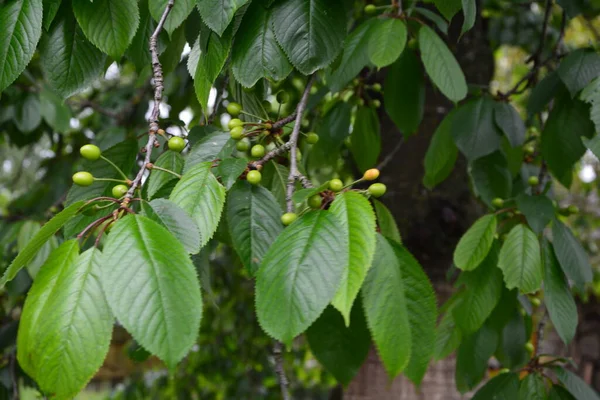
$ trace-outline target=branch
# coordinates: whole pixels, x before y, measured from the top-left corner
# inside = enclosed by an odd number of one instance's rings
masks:
[[[300,176],[297,165],[297,144],[301,126],[302,117],[307,103],[311,88],[317,76],[313,75],[309,80],[300,101],[297,106],[295,124],[289,139],[290,149],[290,173],[288,179],[286,195],[287,207],[287,212],[293,212],[294,208],[292,198],[294,191],[295,182]]]
[[[277,341],[274,346],[273,352],[275,364],[275,371],[278,377],[279,382],[282,394],[283,400],[290,400],[291,398],[288,389],[289,383],[287,379],[283,365],[282,348],[283,346],[281,342]]]
[[[162,95],[164,88],[164,81],[162,67],[159,58],[157,46],[158,37],[170,12],[174,5],[174,0],[169,0],[166,6],[162,16],[158,24],[149,41],[149,46],[152,58],[152,62],[154,86],[154,101],[153,108],[150,115],[149,122],[148,142],[145,147],[145,156],[143,164],[125,196],[123,203],[124,207],[130,202],[133,197],[135,190],[141,185],[142,179],[147,168],[150,163],[152,150],[156,142],[156,134],[159,129],[158,121],[160,110],[160,104],[162,100]]]
[[[295,110],[293,113],[286,117],[280,120],[273,123],[272,125],[272,129],[278,129],[282,127],[295,120],[296,118],[297,113]]]
[[[536,338],[536,342],[534,348],[534,353],[532,359],[534,359],[539,355],[541,344],[543,340],[543,335],[546,323],[547,323],[548,317],[548,313],[546,309],[539,322],[537,329]]]

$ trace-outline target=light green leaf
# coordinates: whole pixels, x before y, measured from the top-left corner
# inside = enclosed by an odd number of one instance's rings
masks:
[[[33,376],[43,392],[51,393],[57,398],[71,398],[81,391],[102,365],[109,348],[114,320],[104,295],[100,282],[101,268],[99,264],[100,251],[93,247],[80,255],[75,259],[71,258],[78,250],[77,241],[70,241],[65,245],[75,250],[66,262],[49,262],[42,269],[30,292],[22,316],[22,322],[27,321],[19,330],[19,360],[29,364],[33,369]]]
[[[198,228],[195,223],[188,214],[174,203],[165,199],[155,199],[148,203],[149,211],[147,206],[145,212],[149,218],[159,223],[169,230],[173,235],[184,247],[189,254],[197,254],[200,250],[200,234]]]
[[[140,20],[138,5],[136,0],[94,0],[93,2],[81,1],[77,1],[73,2],[73,11],[80,26],[88,40],[105,53],[118,61],[130,44],[137,30]]]
[[[352,308],[350,326],[346,326],[342,317],[333,307],[327,307],[323,313],[310,327],[305,333],[312,352],[317,359],[336,379],[341,384],[348,385],[356,375],[368,355],[371,344],[371,340],[361,305],[358,300]]]
[[[590,119],[594,122],[596,133],[600,133],[600,78],[596,78],[583,90],[580,96],[581,100],[591,105],[590,112]],[[596,156],[600,153],[598,150],[594,151],[591,147],[586,144],[586,146],[592,150]],[[593,147],[597,149],[597,145]]]
[[[279,81],[287,77],[293,68],[286,56],[277,43],[272,27],[271,18],[271,11],[264,8],[262,4],[257,2],[251,5],[245,14],[236,36],[232,51],[232,69],[236,78],[244,87],[253,87],[259,79],[264,78],[275,81]]]
[[[476,393],[472,400],[488,400],[492,399],[497,400],[513,400],[519,398],[519,378],[517,374],[513,373],[503,373],[495,377],[489,381],[480,389]]]
[[[115,223],[105,244],[102,261],[102,286],[112,310],[117,319],[145,349],[158,356],[171,370],[186,355],[196,341],[202,312],[202,302],[200,288],[195,269],[183,245],[165,228],[158,223],[140,215],[129,215]]]
[[[201,44],[204,40],[202,35],[207,35],[207,48],[202,50],[202,46],[194,76],[194,86],[196,95],[205,113],[208,113],[208,100],[211,88],[214,82],[219,75],[226,61],[230,51],[232,40],[232,28],[228,29],[220,36],[213,32],[205,30],[201,30]],[[209,1],[203,1],[204,5]]]
[[[452,134],[459,149],[466,156],[468,160],[473,160],[492,153],[501,148],[501,137],[494,120],[494,101],[487,97],[480,97],[461,105],[456,111],[453,116],[452,125]]]
[[[307,213],[283,231],[278,237],[265,255],[261,266],[257,273],[256,288],[256,306],[259,324],[267,334],[287,344],[291,343],[294,337],[306,330],[318,317],[334,297],[347,265],[348,244],[346,237],[342,235],[343,228],[337,218],[331,212],[322,210]]]
[[[14,115],[13,120],[18,130],[26,134],[33,132],[40,125],[42,118],[41,114],[39,97],[35,94],[28,93],[24,95],[18,100],[14,106]]]
[[[438,361],[447,357],[455,351],[459,346],[462,340],[462,332],[456,325],[453,315],[453,309],[462,301],[462,293],[459,292],[454,294],[440,309],[440,313],[444,311],[445,312],[436,329],[436,340],[435,345],[434,360]]]
[[[406,136],[416,133],[424,115],[425,89],[424,73],[420,62],[414,51],[410,49],[406,49],[400,56],[400,58],[389,67],[384,83],[384,105],[387,113],[394,122],[400,131]]]
[[[329,211],[335,215],[342,224],[343,228],[343,235],[347,236],[349,254],[347,267],[344,271],[340,286],[331,304],[340,311],[344,318],[346,326],[350,326],[350,315],[353,304],[365,279],[372,262],[375,249],[376,228],[375,215],[369,201],[362,195],[351,191],[347,191],[337,196],[331,205]]]
[[[519,392],[519,399],[538,400],[547,400],[547,391],[544,377],[536,373],[529,373],[521,382]]]
[[[455,102],[459,101],[465,98],[467,94],[467,86],[464,74],[454,56],[443,41],[432,29],[424,25],[419,29],[419,46],[421,50],[421,56],[427,73],[433,82],[447,98]]]
[[[454,15],[461,9],[462,5],[461,0],[434,0],[435,5],[440,12],[447,20],[451,20]]]
[[[497,220],[495,214],[490,214],[484,216],[477,220],[461,238],[454,252],[454,263],[460,270],[469,271],[477,268],[487,255],[491,248],[496,230],[497,224]]]
[[[370,168],[375,167],[381,151],[381,143],[379,119],[376,110],[371,107],[359,107],[356,112],[353,129],[351,136],[351,148],[353,157],[360,171],[363,172]]]
[[[346,15],[341,11],[344,7],[340,0],[283,0],[274,5],[273,12],[273,25],[275,36],[277,40],[293,65],[303,74],[308,75],[329,65],[335,58],[341,50],[346,34]]]
[[[498,262],[498,266],[503,272],[505,284],[508,289],[518,288],[521,293],[533,293],[540,289],[542,280],[543,270],[541,259],[540,246],[537,236],[528,228],[525,225],[519,224],[512,229],[508,235],[501,249]]]
[[[574,373],[561,367],[554,367],[552,368],[559,380],[577,400],[598,400],[600,397],[587,383]]]
[[[42,247],[66,222],[76,215],[78,211],[84,203],[83,200],[72,204],[56,215],[41,228],[33,237],[25,247],[19,253],[6,270],[0,281],[0,287],[4,287],[5,284],[16,276],[19,271],[31,261]]]
[[[157,169],[153,169],[150,174],[147,185],[148,197],[151,199],[165,186],[173,181],[178,179],[176,176],[168,172],[162,171]],[[170,170],[178,174],[181,174],[184,163],[184,159],[178,152],[172,151],[166,151],[158,158],[154,164],[158,167]]]
[[[70,120],[72,116],[70,108],[64,103],[60,97],[46,87],[44,87],[40,92],[40,111],[43,118],[56,132],[63,133],[70,129]]]
[[[439,14],[432,10],[422,7],[414,7],[414,11],[420,14],[430,21],[433,22],[439,31],[446,35],[448,34],[448,23]]]
[[[280,219],[282,212],[280,207],[275,198],[268,190],[261,186],[252,185],[244,181],[239,181],[229,190],[227,205],[227,219],[230,235],[235,249],[241,260],[252,276],[256,274],[265,254],[283,229]]]
[[[34,280],[42,265],[45,263],[51,252],[60,245],[56,236],[50,236],[50,238],[44,243],[35,256],[27,265],[26,267],[30,277]],[[39,223],[29,220],[24,222],[19,230],[17,238],[17,247],[19,252],[24,250],[35,235],[40,231],[41,227]]]
[[[523,120],[515,108],[511,104],[504,102],[496,102],[494,105],[494,119],[496,124],[508,139],[512,147],[521,146],[525,140],[526,128]]]
[[[555,213],[554,207],[551,200],[546,195],[535,195],[531,196],[523,193],[516,197],[516,203],[518,208],[525,216],[529,225],[535,233],[540,234],[554,217]]]
[[[379,228],[379,232],[385,237],[394,241],[401,244],[402,242],[400,233],[397,225],[393,216],[390,211],[383,203],[373,198],[371,200],[374,206],[376,214],[377,220],[377,224]]]
[[[458,154],[458,149],[455,144],[452,135],[452,119],[455,113],[452,110],[441,122],[433,135],[424,160],[425,174],[423,178],[423,183],[427,188],[432,189],[447,178],[453,170]]]
[[[368,50],[369,58],[379,69],[391,64],[398,58],[405,48],[407,40],[407,30],[403,21],[395,18],[388,18],[386,19],[377,19],[369,34],[370,38],[368,44]]]
[[[196,1],[192,0],[176,0],[164,24],[164,29],[171,35],[187,18],[194,8]],[[169,0],[149,0],[149,9],[150,13],[156,22],[160,20],[165,10]],[[204,0],[197,3],[199,4],[206,3],[206,1]]]
[[[105,56],[93,45],[87,40],[72,13],[69,6],[63,6],[49,32],[42,38],[39,49],[41,60],[41,67],[50,86],[63,98],[67,98],[87,88],[99,77],[104,65]]]
[[[559,76],[568,89],[572,98],[593,80],[599,76],[600,66],[600,55],[593,50],[585,49],[578,49],[568,54],[565,58],[561,60],[560,64],[557,70]]]
[[[577,286],[581,288],[588,282],[592,282],[593,276],[592,271],[588,255],[570,229],[558,220],[554,220],[552,224],[552,231],[553,243],[556,256],[559,261],[561,268],[568,278],[574,281]]]
[[[0,92],[7,88],[23,71],[32,58],[41,35],[42,31],[42,11],[43,7],[42,0],[9,0],[0,5]]]
[[[230,136],[229,132],[216,131],[208,134],[198,141],[191,149],[185,160],[184,173],[188,171],[193,167],[201,163],[212,161],[218,158],[226,158],[230,156],[235,146],[235,141]]]
[[[482,263],[475,271],[465,272],[461,275],[461,280],[466,287],[459,304],[454,307],[452,312],[456,323],[461,330],[463,334],[467,335],[479,330],[486,320],[491,314],[501,297],[503,284],[501,271],[497,268],[498,256],[498,246],[494,246]]]
[[[224,32],[229,25],[238,9],[248,2],[248,0],[203,0],[198,2],[198,9],[204,23],[212,30],[220,36],[222,36]]]
[[[211,172],[211,163],[207,162],[198,164],[186,171],[171,193],[170,200],[179,206],[190,215],[197,225],[199,229],[201,240],[201,247],[203,247],[214,234],[218,226],[225,202],[225,188],[219,183]]]

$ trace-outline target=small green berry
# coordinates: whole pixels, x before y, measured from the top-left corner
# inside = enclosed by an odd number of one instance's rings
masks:
[[[492,201],[492,203],[493,207],[498,208],[499,208],[503,207],[504,203],[504,200],[501,198],[494,198]]]
[[[374,168],[366,171],[365,172],[363,175],[363,179],[367,181],[372,181],[378,178],[380,174],[380,172],[378,169]]]
[[[342,190],[344,186],[342,181],[339,179],[333,179],[329,181],[329,189],[333,191],[334,192],[338,192]]]
[[[127,192],[128,191],[128,187],[127,186],[123,184],[121,184],[114,186],[112,189],[112,193],[113,197],[118,199],[119,198],[123,197]]]
[[[306,134],[306,139],[307,143],[311,144],[315,144],[317,143],[319,139],[319,135],[316,133],[314,132],[310,132]]]
[[[507,373],[511,371],[510,370],[509,368],[504,368],[500,369],[498,373],[501,374]]]
[[[92,161],[98,160],[99,159],[101,155],[101,151],[99,147],[91,144],[83,145],[80,149],[80,154],[86,159]]]
[[[525,344],[525,349],[526,349],[528,353],[533,354],[533,353],[535,350],[535,348],[532,342],[530,341]]]
[[[244,136],[244,131],[242,126],[236,126],[230,130],[230,135],[232,139],[237,140],[241,140]]]
[[[380,183],[373,183],[368,189],[369,194],[373,196],[374,197],[380,197],[384,195],[387,189],[387,188],[384,184]]]
[[[237,118],[233,118],[235,119],[231,119],[228,123],[228,128],[231,130],[236,127],[242,127],[244,122]]]
[[[283,224],[283,225],[287,226],[294,222],[297,218],[297,214],[293,213],[286,213],[281,216],[281,221]]]
[[[239,103],[231,102],[226,107],[228,113],[233,116],[235,117],[239,115],[242,110],[242,106]]]
[[[536,176],[530,176],[528,179],[528,184],[531,186],[537,186],[539,183],[539,178]]]
[[[279,91],[276,96],[276,98],[277,102],[281,104],[286,104],[288,101],[289,103],[289,95],[287,92],[283,91]]]
[[[94,178],[92,174],[86,171],[82,171],[75,173],[72,178],[73,182],[77,185],[82,186],[89,186],[93,184],[94,180]]]
[[[523,148],[524,152],[528,155],[533,155],[535,152],[535,147],[532,145],[528,145]]]
[[[381,107],[381,103],[380,100],[376,99],[374,99],[373,101],[372,99],[371,105],[375,108],[379,108]]]
[[[541,300],[539,298],[535,297],[534,297],[530,299],[531,304],[535,307],[539,307],[541,304]]]
[[[322,203],[322,199],[319,193],[308,198],[307,202],[309,206],[310,207],[314,209],[318,209],[321,207]]]
[[[370,15],[371,15],[375,14],[377,10],[376,6],[372,4],[369,4],[365,6],[364,9],[365,14]]]
[[[259,158],[264,156],[265,154],[265,149],[263,145],[257,144],[258,145],[254,145],[251,149],[251,156],[254,157]]]
[[[246,178],[248,182],[254,185],[258,185],[261,182],[262,176],[260,172],[256,170],[252,170],[247,173],[247,177]]]
[[[178,136],[174,136],[169,139],[168,144],[168,148],[173,151],[178,152],[180,152],[185,148],[186,144],[184,139]]]
[[[378,92],[380,92],[382,89],[382,85],[380,83],[376,83],[372,85],[372,87],[373,91]]]
[[[578,206],[574,205],[569,205],[567,209],[568,213],[571,214],[578,214],[579,212],[580,211]]]
[[[236,149],[241,152],[247,152],[250,147],[250,141],[246,138],[244,138],[236,143]]]

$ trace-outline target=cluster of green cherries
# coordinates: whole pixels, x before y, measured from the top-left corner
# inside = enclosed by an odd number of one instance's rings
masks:
[[[345,186],[341,180],[336,178],[329,181],[327,186],[330,191],[337,193],[361,181],[372,181],[378,178],[380,174],[379,169],[369,169],[364,173],[362,178],[350,184]],[[387,187],[381,183],[372,183],[365,192],[369,195],[377,198],[383,196],[387,190]],[[307,205],[312,209],[320,209],[324,198],[319,194],[315,194],[307,199]],[[281,216],[281,222],[286,226],[287,226],[294,222],[299,216],[295,213],[289,212],[291,213],[286,213]]]

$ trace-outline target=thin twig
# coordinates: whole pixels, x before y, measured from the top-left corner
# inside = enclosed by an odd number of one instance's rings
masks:
[[[123,203],[126,206],[132,199],[135,191],[141,184],[144,174],[151,159],[151,155],[156,139],[156,134],[159,128],[158,121],[160,110],[160,104],[162,100],[162,95],[164,87],[164,81],[162,67],[160,61],[157,47],[158,37],[170,12],[174,5],[174,0],[169,0],[166,6],[162,16],[158,24],[149,41],[149,46],[152,58],[152,62],[154,86],[154,102],[149,121],[148,141],[145,147],[145,158],[141,167],[124,198]]]
[[[393,149],[375,168],[381,170],[390,162],[392,161],[396,154],[400,149],[404,141],[404,136],[401,136],[396,145]]]
[[[267,153],[262,159],[255,161],[251,163],[252,167],[256,169],[257,168],[263,165],[269,161],[279,156],[284,154],[290,150],[291,146],[290,142],[288,142]]]
[[[307,177],[300,173],[298,173],[296,177],[296,178],[301,184],[305,189],[312,188],[313,186],[309,179]]]
[[[294,207],[292,197],[293,196],[295,183],[299,176],[299,173],[297,165],[297,144],[301,126],[302,117],[307,103],[311,88],[317,76],[313,75],[309,80],[300,101],[297,106],[296,111],[296,117],[295,124],[289,139],[290,147],[290,171],[288,179],[286,195],[287,208],[287,212],[294,212]]]
[[[284,368],[283,364],[283,346],[281,342],[277,341],[276,342],[273,349],[273,353],[275,364],[275,371],[278,377],[279,382],[281,390],[283,400],[289,400],[291,399],[288,388],[289,382],[286,377]]]
[[[296,111],[294,112],[288,116],[278,121],[277,121],[272,124],[272,129],[278,129],[282,127],[295,120],[297,115]]]

